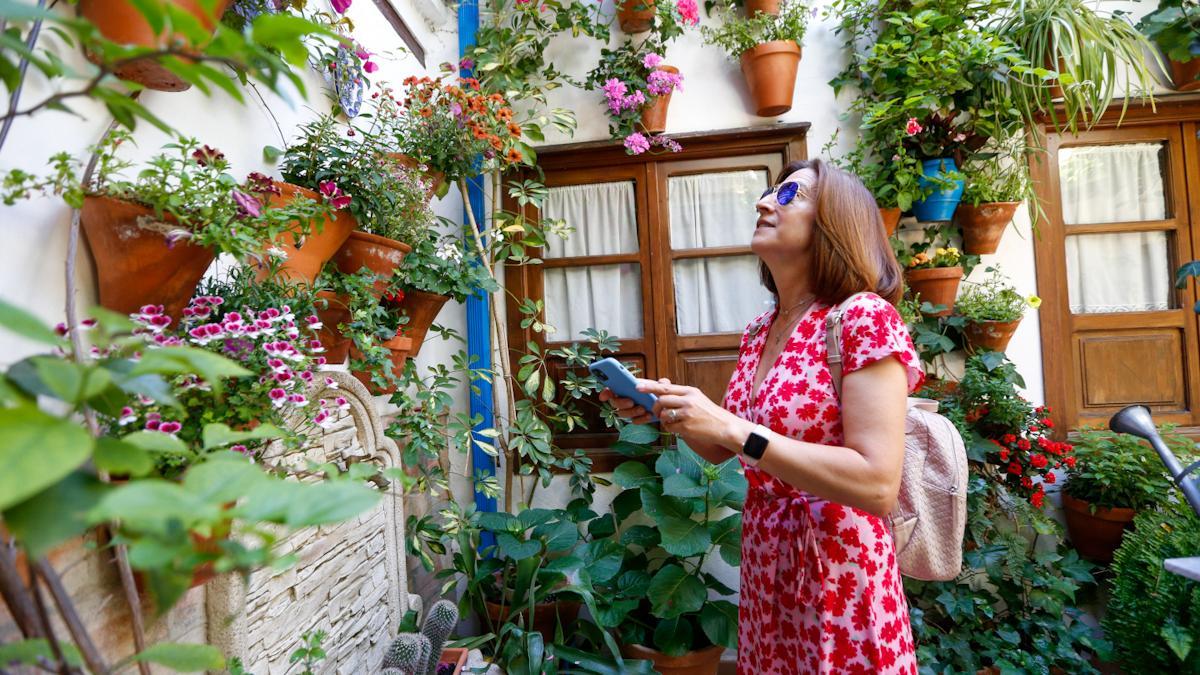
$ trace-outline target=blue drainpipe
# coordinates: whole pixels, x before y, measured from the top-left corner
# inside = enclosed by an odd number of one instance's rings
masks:
[[[490,297],[486,292],[480,291],[467,299],[467,353],[477,368],[490,368],[492,364],[492,348],[490,334]],[[493,441],[477,432],[495,427],[492,383],[485,381],[478,381],[478,391],[470,394],[469,410],[472,417],[478,415],[482,418],[475,428],[477,439],[485,444]],[[460,60],[474,43],[479,24],[478,0],[463,0],[458,9],[458,22]],[[467,202],[480,227],[484,226],[484,197],[482,177],[476,177],[467,181]],[[495,460],[472,443],[471,452],[472,479],[496,475]],[[473,493],[477,511],[496,511],[496,499],[485,495],[476,488]],[[486,548],[494,544],[494,536],[489,532],[483,532],[481,545]],[[471,77],[471,69],[461,69],[462,77]],[[470,222],[464,209],[464,222]]]

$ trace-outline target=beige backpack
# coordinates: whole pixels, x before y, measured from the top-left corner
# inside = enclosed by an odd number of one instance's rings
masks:
[[[905,576],[919,580],[946,581],[956,578],[961,571],[963,539],[966,521],[966,496],[968,479],[967,458],[963,441],[955,426],[947,419],[937,413],[938,403],[929,399],[909,398],[906,416],[905,453],[898,502],[887,520],[893,535],[900,572]],[[841,324],[844,311],[857,294],[832,309],[826,319],[827,362],[836,392],[841,395]]]

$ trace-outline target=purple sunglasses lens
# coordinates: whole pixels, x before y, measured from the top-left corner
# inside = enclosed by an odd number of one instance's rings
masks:
[[[776,199],[781,206],[786,205],[794,199],[798,192],[799,185],[795,182],[787,182],[780,186],[779,186]]]

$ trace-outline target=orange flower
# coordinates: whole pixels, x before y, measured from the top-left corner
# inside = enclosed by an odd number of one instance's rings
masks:
[[[514,112],[509,108],[505,107],[496,112],[496,116],[500,119],[507,122],[512,120]]]
[[[500,151],[503,147],[503,143],[500,138],[494,135],[489,134],[487,137],[488,141],[492,146],[495,150]]]
[[[520,126],[513,122],[509,122],[507,126],[510,135],[515,138],[519,138],[522,134],[522,130]]]
[[[489,102],[500,104],[504,104],[505,100],[503,96],[497,93],[492,93],[488,98]]]
[[[472,130],[474,137],[478,140],[483,140],[489,138],[489,134],[483,129],[475,125]]]
[[[523,161],[523,157],[519,151],[515,148],[510,148],[507,152],[506,157],[507,161],[513,163],[517,163]]]
[[[424,107],[419,110],[420,116],[428,118],[432,116],[433,112],[430,107]]]

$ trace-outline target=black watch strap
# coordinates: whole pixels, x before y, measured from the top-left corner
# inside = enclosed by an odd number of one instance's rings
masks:
[[[747,438],[742,447],[742,455],[747,464],[752,466],[756,465],[763,455],[769,443],[769,432],[767,428],[761,425],[756,425]]]

